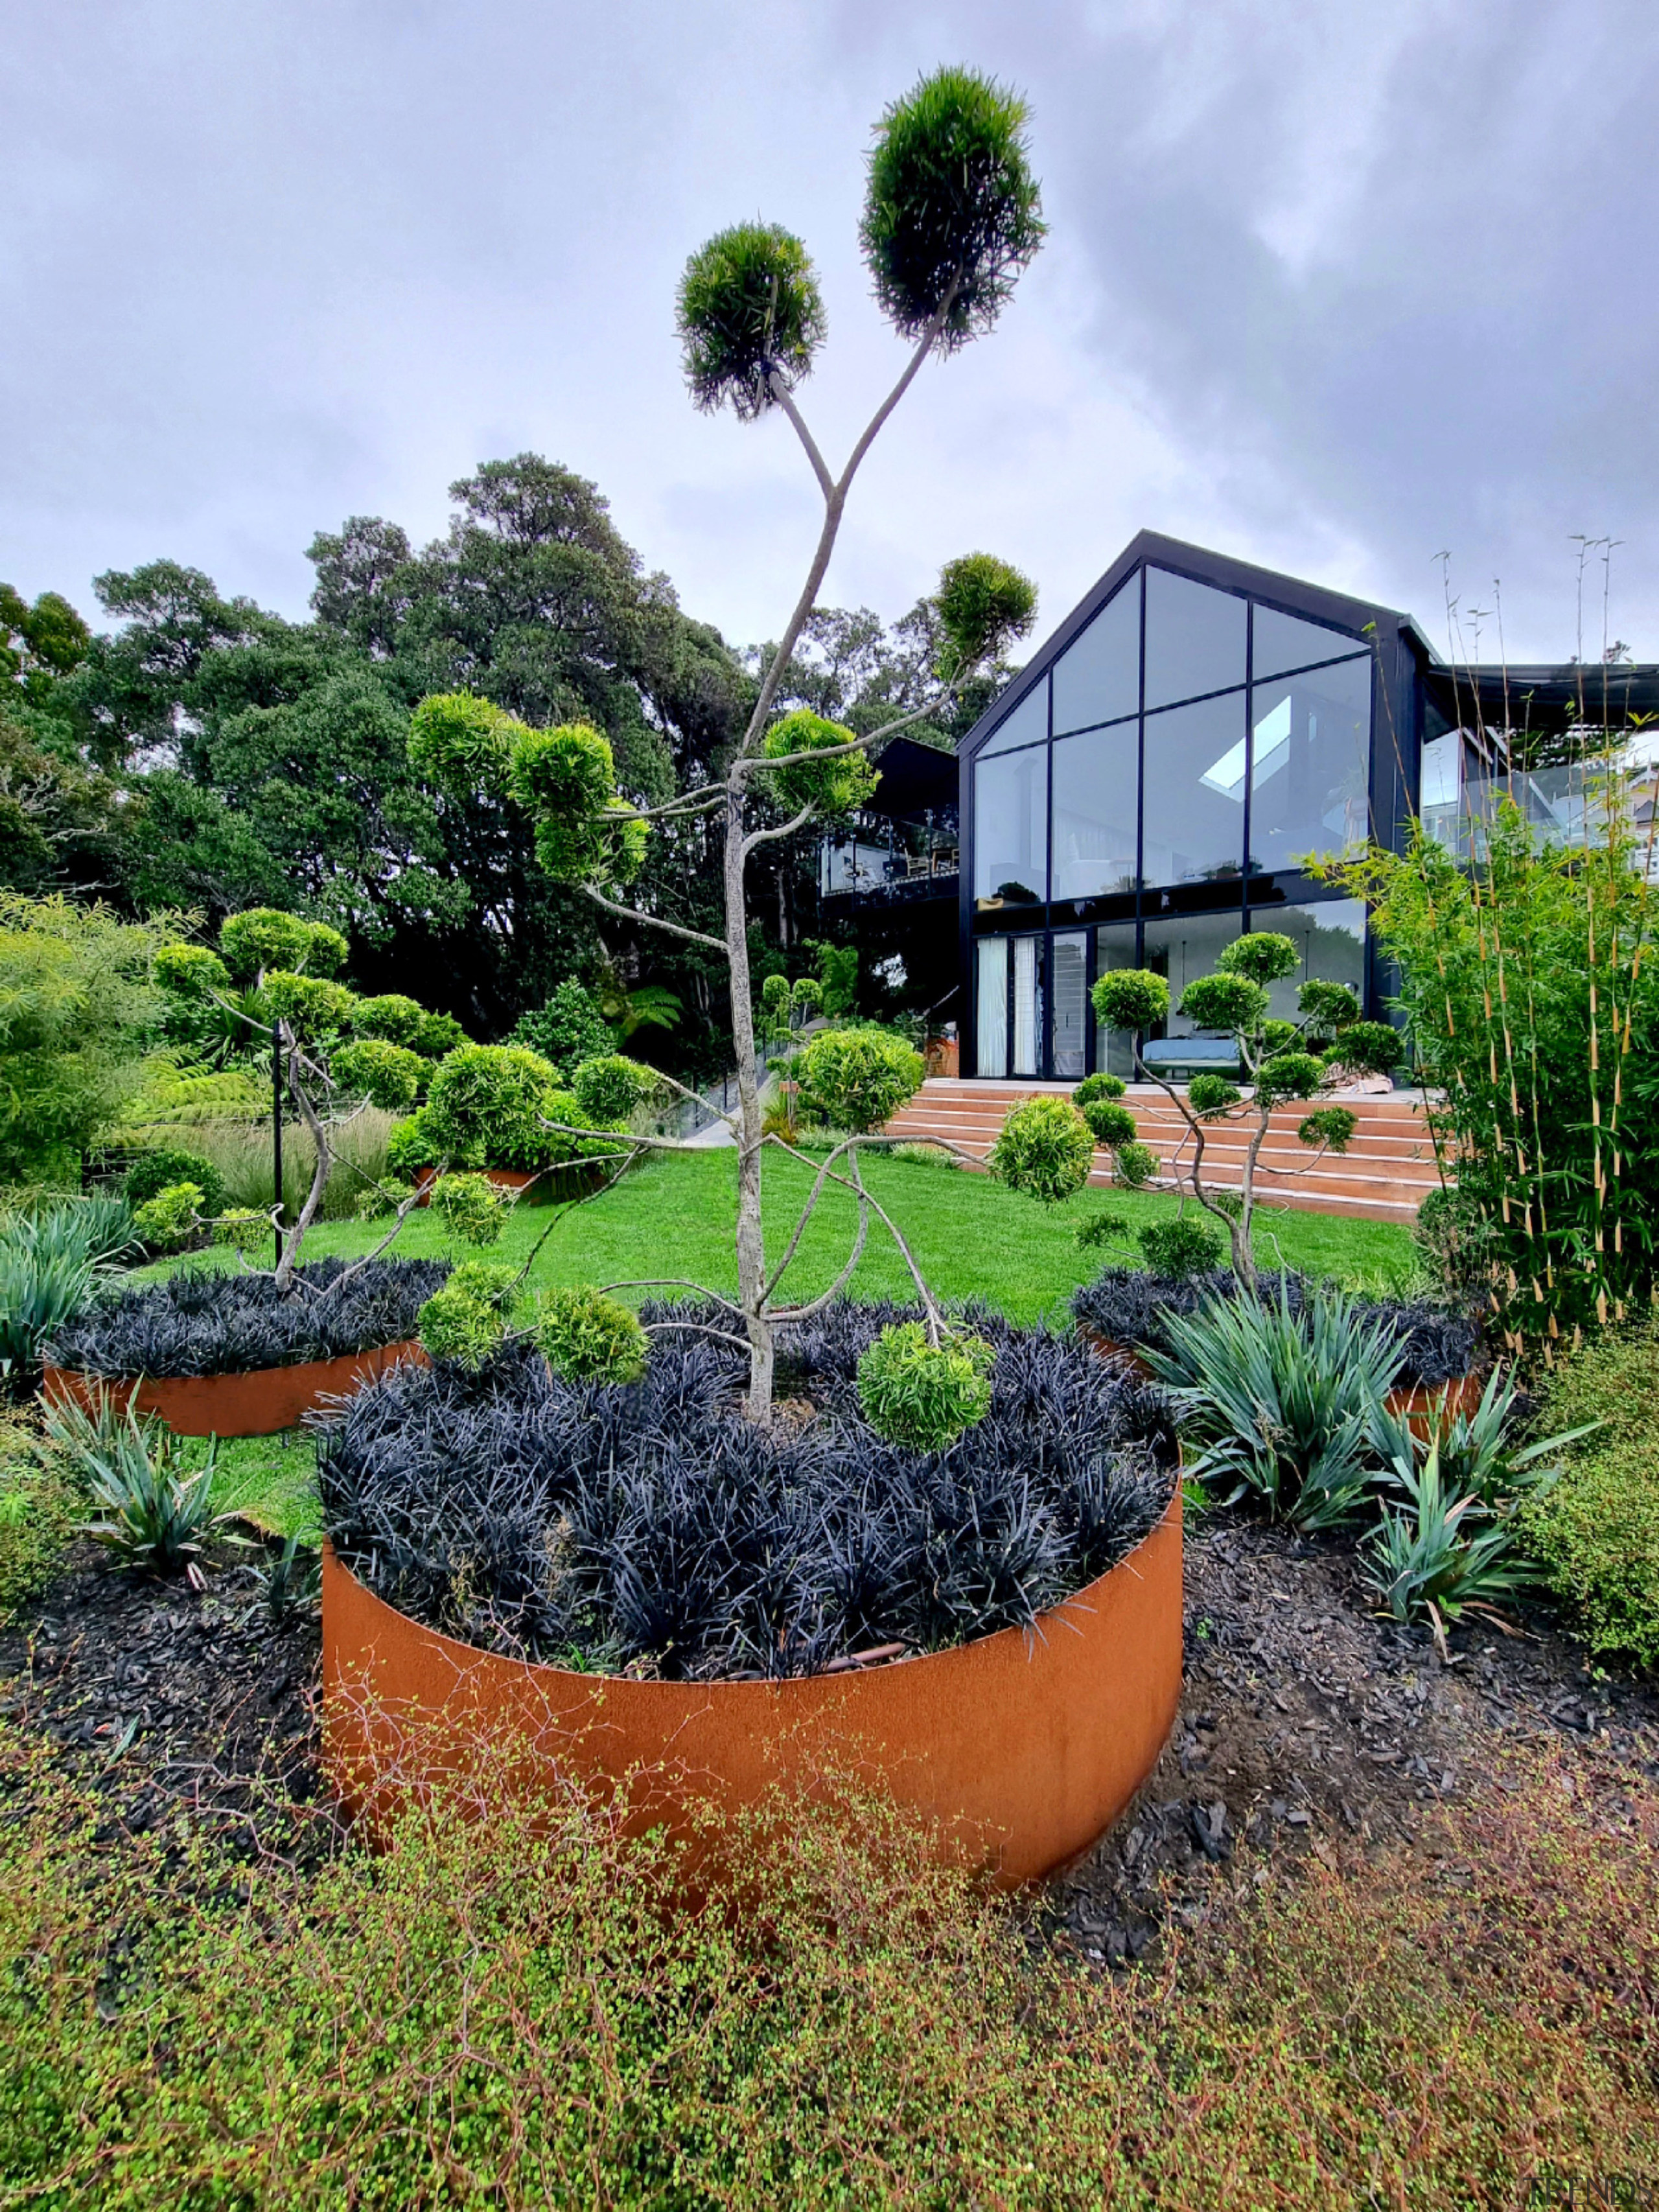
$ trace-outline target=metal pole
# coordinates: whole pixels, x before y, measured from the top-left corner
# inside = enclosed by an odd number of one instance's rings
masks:
[[[282,1130],[283,1073],[280,1021],[272,1024],[272,1045],[273,1156],[275,1211],[273,1216],[275,1239],[275,1264],[280,1266],[283,1250],[283,1225],[285,1217]]]

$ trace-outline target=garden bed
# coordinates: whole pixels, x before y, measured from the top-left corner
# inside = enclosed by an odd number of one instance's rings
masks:
[[[330,1398],[345,1395],[393,1364],[423,1359],[415,1338],[421,1306],[448,1278],[446,1262],[415,1260],[371,1261],[338,1292],[331,1291],[346,1263],[329,1258],[297,1271],[293,1288],[280,1294],[271,1276],[183,1268],[162,1284],[125,1291],[87,1310],[61,1329],[45,1352],[44,1385],[48,1395],[91,1406],[101,1393],[158,1416],[180,1434],[234,1437],[277,1433]]]
[[[1161,1397],[1104,1368],[1078,1345],[976,1313],[973,1323],[995,1346],[991,1413],[945,1454],[916,1454],[880,1443],[857,1411],[859,1355],[901,1310],[839,1304],[781,1340],[786,1403],[769,1437],[741,1419],[742,1354],[696,1332],[717,1322],[708,1310],[647,1308],[681,1328],[657,1338],[647,1380],[632,1388],[560,1384],[528,1353],[506,1354],[474,1377],[452,1367],[396,1374],[352,1401],[321,1440],[319,1475],[333,1552],[324,1580],[331,1756],[350,1796],[372,1805],[405,1784],[414,1759],[465,1758],[468,1742],[507,1730],[543,1771],[556,1767],[599,1786],[638,1765],[664,1771],[641,1817],[682,1816],[691,1802],[747,1802],[785,1771],[810,1775],[836,1743],[904,1798],[969,1831],[1011,1881],[1041,1872],[1085,1848],[1129,1798],[1167,1733],[1179,1682],[1180,1537],[1173,1435]],[[416,1723],[436,1733],[412,1753]]]

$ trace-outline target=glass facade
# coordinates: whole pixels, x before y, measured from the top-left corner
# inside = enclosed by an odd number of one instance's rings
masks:
[[[1373,659],[1365,639],[1148,562],[1133,573],[992,732],[972,763],[972,900],[977,1073],[1072,1081],[1092,1067],[1128,1075],[1127,1040],[1097,1036],[1088,992],[1110,967],[1143,964],[1169,976],[1173,997],[1245,927],[1284,929],[1304,947],[1304,972],[1364,986],[1364,920],[1353,902],[1323,899],[1299,872],[1308,856],[1338,854],[1367,837],[1371,784]],[[1292,1010],[1297,977],[1274,994]],[[1172,1014],[1168,1042],[1192,1034]]]

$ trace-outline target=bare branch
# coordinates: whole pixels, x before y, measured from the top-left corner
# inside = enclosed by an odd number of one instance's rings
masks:
[[[915,1283],[926,1312],[929,1341],[937,1348],[943,1315],[908,1245],[889,1213],[860,1182],[839,1175],[830,1175],[828,1179],[863,1195],[890,1232]],[[762,1141],[777,1146],[790,1156],[810,1166],[807,1158],[774,1133]]]
[[[618,1149],[587,1156],[592,1159],[600,1161],[623,1157],[622,1146],[682,1152],[703,1149],[683,1139],[662,1139],[630,1132],[624,1139],[617,1134],[550,1121],[538,1115],[537,1118],[541,1127],[554,1133],[592,1139],[604,1139],[609,1137]]]
[[[610,1295],[617,1291],[676,1287],[690,1290],[733,1313],[742,1315],[742,1306],[720,1294],[688,1279],[658,1278],[623,1280],[603,1286],[601,1295]]]
[[[726,950],[724,941],[707,933],[686,927],[650,913],[628,908],[607,898],[592,884],[581,885],[587,896],[603,909],[617,917],[657,928],[686,941],[698,944],[721,954]]]
[[[815,811],[811,804],[800,809],[787,823],[775,827],[752,832],[744,837],[741,848],[741,857],[744,862],[755,848],[763,843],[793,836],[810,822]]]
[[[775,403],[781,408],[802,444],[826,501],[833,498],[836,489],[835,480],[783,378],[775,369],[768,379],[768,390]]]
[[[854,1181],[858,1184],[860,1198],[859,1226],[852,1249],[842,1269],[827,1290],[817,1298],[794,1308],[764,1310],[765,1317],[773,1322],[798,1322],[811,1318],[826,1308],[844,1288],[854,1273],[866,1247],[869,1222],[869,1200],[861,1182],[857,1150],[851,1154]]]
[[[678,1320],[665,1320],[642,1325],[647,1335],[671,1330],[701,1334],[713,1337],[732,1346],[746,1355],[752,1350],[747,1340],[708,1325]]]

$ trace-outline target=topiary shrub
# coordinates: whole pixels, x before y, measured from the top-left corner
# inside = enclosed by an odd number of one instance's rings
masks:
[[[248,909],[229,917],[222,927],[220,936],[222,959],[238,981],[247,982],[270,970],[304,971],[324,976],[336,973],[343,962],[348,950],[344,939],[332,930],[282,910],[266,908]]]
[[[821,763],[805,761],[769,771],[764,779],[787,815],[810,808],[826,819],[840,818],[865,803],[872,793],[880,777],[865,753],[843,753]],[[854,731],[803,708],[784,715],[766,735],[760,750],[763,759],[782,759],[795,754],[838,748],[854,742]]]
[[[255,1208],[229,1209],[216,1217],[211,1224],[212,1242],[250,1257],[269,1243],[274,1235],[271,1216]]]
[[[659,1082],[654,1072],[625,1055],[611,1054],[583,1062],[575,1071],[570,1087],[583,1121],[611,1127],[626,1124],[628,1115],[655,1092]]]
[[[345,987],[324,977],[283,970],[267,970],[260,987],[260,1000],[270,1016],[288,1024],[296,1036],[310,1043],[343,1036],[351,1025],[356,1003],[355,995]]]
[[[1134,1115],[1130,1109],[1113,1100],[1097,1098],[1090,1101],[1081,1110],[1097,1144],[1109,1150],[1115,1150],[1137,1140],[1138,1127]]]
[[[422,1171],[440,1165],[447,1157],[457,1166],[471,1166],[482,1164],[483,1139],[477,1139],[471,1153],[463,1147],[449,1153],[434,1130],[427,1109],[423,1108],[395,1126],[387,1137],[386,1164],[392,1176],[414,1180]]]
[[[533,1170],[545,1165],[558,1146],[542,1125],[544,1118],[580,1120],[580,1116],[547,1112],[556,1085],[555,1072],[546,1060],[524,1047],[466,1045],[447,1054],[434,1073],[422,1116],[423,1130],[452,1163]],[[406,1164],[401,1157],[390,1164],[406,1172]]]
[[[1106,1073],[1097,1073],[1086,1077],[1075,1086],[1072,1095],[1073,1104],[1082,1110],[1097,1101],[1121,1101],[1126,1095],[1127,1085],[1122,1078]]]
[[[199,1211],[208,1218],[222,1212],[228,1194],[222,1176],[210,1160],[184,1147],[158,1146],[141,1153],[129,1167],[122,1186],[128,1203],[137,1209],[159,1196],[167,1188],[186,1182],[196,1185],[201,1194]]]
[[[817,1118],[857,1133],[878,1130],[919,1091],[927,1073],[921,1054],[895,1034],[871,1027],[827,1030],[814,1037],[793,1064],[803,1105]]]
[[[568,1380],[625,1383],[637,1382],[645,1373],[651,1343],[637,1316],[625,1305],[591,1287],[568,1286],[548,1290],[539,1299],[529,1335],[555,1375]]]
[[[398,993],[358,999],[353,1018],[353,1029],[359,1038],[380,1040],[411,1049],[423,1023],[431,1018],[416,1000]]]
[[[200,1186],[191,1182],[183,1181],[168,1186],[136,1210],[133,1222],[137,1234],[146,1245],[155,1251],[178,1251],[194,1238],[204,1225],[203,1210],[205,1194]]]
[[[407,1113],[414,1105],[419,1089],[428,1073],[428,1064],[416,1052],[384,1040],[369,1038],[343,1044],[332,1054],[329,1067],[337,1085],[347,1096],[366,1097],[372,1104],[388,1111]]]
[[[1220,1234],[1196,1219],[1180,1217],[1171,1221],[1149,1225],[1141,1231],[1137,1240],[1152,1273],[1180,1281],[1218,1268],[1224,1249]]]
[[[976,1336],[948,1336],[938,1344],[930,1343],[924,1323],[908,1321],[885,1328],[861,1356],[858,1368],[859,1401],[875,1433],[906,1449],[923,1452],[945,1450],[983,1419],[991,1403],[990,1370],[994,1360],[994,1348]]]
[[[1158,1172],[1161,1164],[1157,1153],[1145,1143],[1137,1142],[1119,1146],[1114,1153],[1113,1181],[1115,1184],[1124,1188],[1143,1188]]]
[[[438,1177],[428,1195],[431,1208],[450,1232],[477,1246],[487,1246],[499,1242],[513,1201],[512,1196],[477,1172],[447,1173]]]
[[[410,1040],[410,1048],[429,1060],[437,1060],[470,1042],[460,1022],[448,1013],[426,1013]]]
[[[450,1362],[473,1371],[501,1349],[504,1328],[509,1324],[520,1291],[520,1272],[507,1264],[469,1261],[455,1269],[447,1283],[422,1305],[418,1319],[420,1340],[431,1359]]]
[[[563,1083],[568,1083],[580,1063],[614,1053],[616,1038],[592,994],[577,981],[568,980],[558,985],[541,1008],[521,1016],[512,1032],[511,1042],[528,1047],[546,1060]]]
[[[1095,1139],[1087,1120],[1067,1100],[1053,1095],[1031,1099],[1010,1111],[986,1161],[990,1171],[1011,1188],[1050,1205],[1068,1199],[1085,1185],[1093,1164]]]

